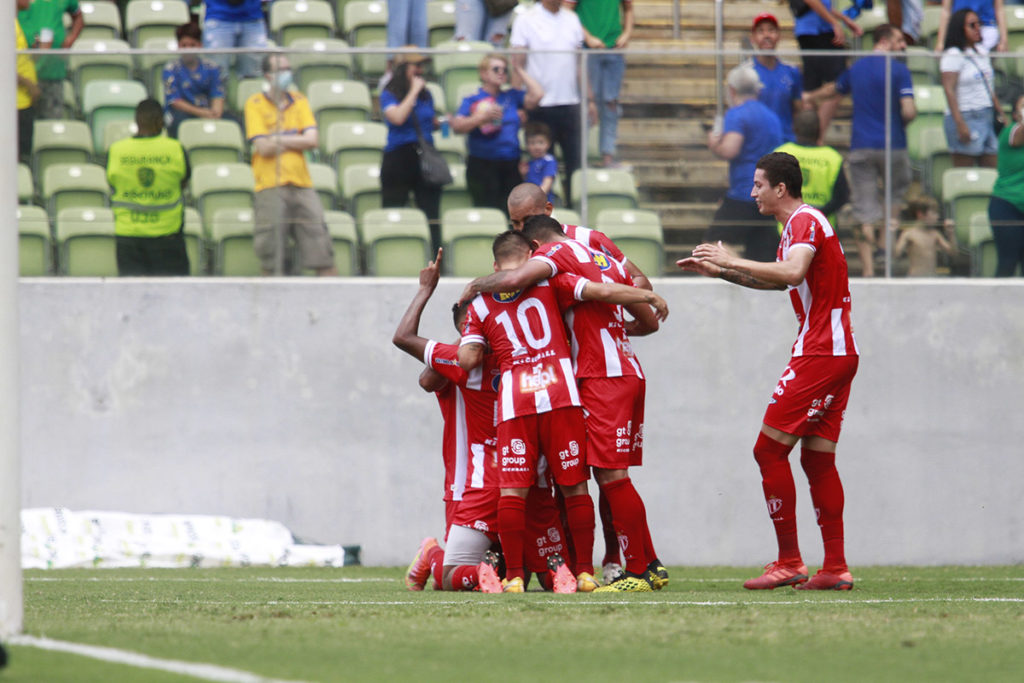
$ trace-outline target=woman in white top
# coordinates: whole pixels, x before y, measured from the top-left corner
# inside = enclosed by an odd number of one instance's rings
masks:
[[[964,9],[953,14],[947,27],[944,52],[940,62],[941,78],[948,106],[944,121],[945,132],[954,166],[974,166],[996,167],[998,146],[993,121],[994,111],[1002,118],[1001,108],[993,87],[993,69],[986,50],[981,45],[981,23],[976,12]]]

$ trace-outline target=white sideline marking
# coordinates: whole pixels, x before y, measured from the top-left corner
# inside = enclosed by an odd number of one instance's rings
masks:
[[[788,605],[879,604],[953,603],[988,602],[1024,603],[1024,598],[976,597],[963,598],[904,598],[866,598],[862,600],[843,598],[752,601],[748,600],[732,601],[677,601],[673,600],[643,601],[577,600],[551,598],[537,602],[547,604],[576,607],[583,605],[678,606],[767,606]],[[481,604],[494,604],[509,598],[499,598],[495,600],[465,598],[467,599],[418,601],[414,600],[375,601],[342,600],[330,601],[297,601],[284,600],[262,601],[203,601],[176,599],[170,600],[102,599],[102,603],[127,604],[181,604],[219,606],[225,605],[266,606],[419,606]]]
[[[148,669],[160,670],[210,681],[229,683],[303,683],[298,681],[287,681],[262,677],[248,672],[215,665],[156,658],[129,651],[25,635],[12,637],[8,642],[12,645],[32,647],[47,650],[64,652],[94,659]]]

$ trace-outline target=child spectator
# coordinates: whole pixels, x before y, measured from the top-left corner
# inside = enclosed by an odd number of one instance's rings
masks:
[[[525,128],[525,134],[530,161],[524,162],[525,170],[523,170],[524,180],[537,185],[547,194],[549,202],[553,204],[557,201],[552,191],[555,179],[558,173],[558,162],[550,152],[552,144],[552,135],[549,126],[542,122],[529,122]]]
[[[895,247],[896,256],[901,257],[906,253],[909,257],[908,277],[934,277],[937,273],[938,254],[940,249],[950,255],[955,255],[955,249],[943,234],[937,201],[931,197],[918,197],[910,200],[904,214],[904,219],[915,221],[903,229]]]

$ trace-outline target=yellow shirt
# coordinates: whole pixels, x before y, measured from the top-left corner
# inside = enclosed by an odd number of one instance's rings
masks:
[[[37,77],[34,63],[32,59],[29,55],[21,54],[17,54],[17,75],[36,83]],[[17,109],[20,110],[26,109],[32,105],[32,97],[28,88],[19,84],[17,88]],[[16,33],[16,50],[20,51],[28,49],[28,44],[19,22],[16,17],[15,21]]]
[[[316,127],[316,122],[306,98],[299,92],[287,92],[286,107],[282,110],[264,93],[258,93],[249,97],[245,104],[244,112],[247,138],[250,142],[257,138],[277,134],[295,134]],[[303,151],[285,150],[278,156],[262,156],[252,152],[252,162],[256,191],[284,185],[308,188],[313,186]]]

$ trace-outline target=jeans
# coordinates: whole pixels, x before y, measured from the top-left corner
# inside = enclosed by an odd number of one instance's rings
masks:
[[[620,91],[625,71],[625,56],[621,54],[593,54],[588,56],[588,75],[595,98],[599,120],[599,150],[602,155],[615,156],[618,122],[621,115],[621,106],[619,102]]]
[[[399,47],[407,45],[415,45],[421,47],[428,47],[428,34],[426,16],[426,0],[387,0],[388,17],[387,28],[387,47]]]
[[[989,218],[997,252],[997,260],[996,277],[1012,277],[1015,273],[1019,264],[1021,268],[1021,274],[1024,275],[1024,214],[1013,204],[997,197],[991,197],[988,209]]]
[[[455,9],[455,40],[490,41],[496,48],[502,46],[508,34],[508,28],[513,12],[511,11],[497,17],[491,17],[483,0],[456,0]]]
[[[205,48],[216,49],[243,47],[265,49],[268,45],[266,23],[262,20],[239,22],[229,22],[213,19],[206,19],[203,30],[203,44]],[[237,66],[237,76],[242,77],[261,77],[263,73],[261,62],[263,55],[257,54],[238,55]],[[219,65],[223,74],[229,73],[230,54],[210,54],[209,58]]]

